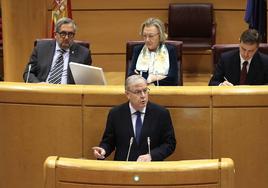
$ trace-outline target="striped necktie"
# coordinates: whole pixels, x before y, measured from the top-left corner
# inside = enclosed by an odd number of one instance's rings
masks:
[[[56,50],[60,52],[60,53],[56,61],[56,62],[51,71],[50,78],[49,76],[48,82],[54,84],[60,84],[61,82],[61,80],[63,72],[64,63],[63,54],[67,51],[63,49],[58,49],[60,50]]]

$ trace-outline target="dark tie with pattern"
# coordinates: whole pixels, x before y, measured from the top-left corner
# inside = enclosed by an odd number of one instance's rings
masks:
[[[63,49],[60,49],[56,51],[59,51],[60,53],[51,71],[50,78],[49,76],[48,82],[51,83],[56,84],[60,84],[61,82],[61,80],[63,72],[64,63],[63,54],[67,51]]]
[[[140,111],[136,111],[135,113],[137,117],[136,122],[135,129],[136,127],[136,140],[139,145],[141,132],[142,127],[141,112]]]
[[[245,85],[246,84],[247,72],[247,67],[248,61],[244,61],[242,69],[240,75],[240,85]]]

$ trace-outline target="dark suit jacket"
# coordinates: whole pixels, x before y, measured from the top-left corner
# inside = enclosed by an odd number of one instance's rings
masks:
[[[25,69],[23,76],[24,80],[26,81],[28,73],[28,68],[30,63],[31,64],[31,68],[29,76],[28,82],[34,83],[41,82],[45,82],[48,76],[52,63],[55,50],[56,46],[56,40],[52,40],[50,41],[39,41],[34,48],[28,64]],[[90,65],[92,61],[91,58],[90,50],[76,43],[73,43],[73,44],[70,48],[69,62],[74,62],[83,64]],[[67,76],[67,83],[70,84],[74,84],[73,76],[72,75],[69,67],[68,65]]]
[[[167,77],[165,79],[159,80],[159,85],[162,86],[177,86],[178,84],[178,78],[181,77],[177,74],[181,71],[178,70],[177,54],[175,46],[167,44],[165,44],[169,53],[169,57],[170,65]],[[128,76],[135,74],[136,65],[138,57],[144,45],[142,44],[138,44],[140,45],[135,46],[133,50],[133,55],[131,65],[128,72]],[[147,73],[143,73],[143,76],[146,80],[148,76],[148,71]],[[157,84],[155,83],[154,83],[155,85]]]
[[[232,83],[234,85],[239,85],[240,81],[240,71],[241,73],[240,61],[239,50],[235,50],[227,52],[226,52],[222,54],[214,72],[214,74],[209,83],[210,86],[217,86],[224,81],[224,76],[226,77],[228,81]],[[251,61],[247,76],[246,83],[248,85],[263,85],[268,84],[268,56],[259,52],[256,52]]]
[[[153,161],[159,161],[163,160],[167,157],[172,154],[175,149],[176,145],[176,141],[173,127],[170,115],[168,110],[155,104],[149,102],[147,105],[146,111],[141,132],[140,144],[138,145],[135,139],[134,140],[130,151],[129,158],[130,161],[136,161],[139,155],[148,154],[148,148],[147,137],[150,137],[151,152],[151,156]],[[106,152],[106,157],[112,153],[114,149],[116,149],[115,153],[114,160],[125,161],[127,157],[128,150],[131,136],[135,138],[133,128],[130,111],[129,104],[128,102],[113,108],[110,111],[108,117],[105,131],[101,142],[100,147],[104,148]]]

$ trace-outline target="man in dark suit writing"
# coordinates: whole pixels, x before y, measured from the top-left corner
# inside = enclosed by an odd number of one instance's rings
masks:
[[[148,97],[149,89],[147,86],[147,82],[141,75],[133,75],[128,77],[125,84],[125,92],[128,99],[128,102],[115,107],[110,110],[107,120],[106,128],[101,141],[99,147],[93,147],[94,156],[99,159],[103,159],[110,155],[115,150],[114,160],[125,161],[125,160],[136,161],[159,161],[163,160],[174,152],[176,145],[176,141],[171,118],[168,110],[160,106],[150,102],[148,102]]]
[[[214,86],[222,85],[222,86],[245,85],[261,85],[268,84],[268,56],[257,51],[260,43],[260,38],[259,34],[256,30],[252,29],[248,29],[241,34],[240,40],[239,49],[223,53],[220,58],[219,62],[217,64],[214,74],[209,83],[209,85]]]
[[[28,64],[23,75],[25,82],[37,83],[42,82],[50,83],[55,84],[75,84],[69,67],[69,62],[74,62],[89,65],[91,64],[91,57],[89,49],[78,44],[74,42],[74,38],[76,31],[76,26],[73,20],[69,18],[62,18],[56,23],[55,28],[55,40],[49,40],[39,41],[34,48]]]

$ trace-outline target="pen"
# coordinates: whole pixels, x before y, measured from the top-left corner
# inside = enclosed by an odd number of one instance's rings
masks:
[[[232,86],[233,84],[232,83],[228,81],[228,80],[224,75],[224,80],[231,84]],[[229,84],[228,83],[228,85],[229,85]]]

